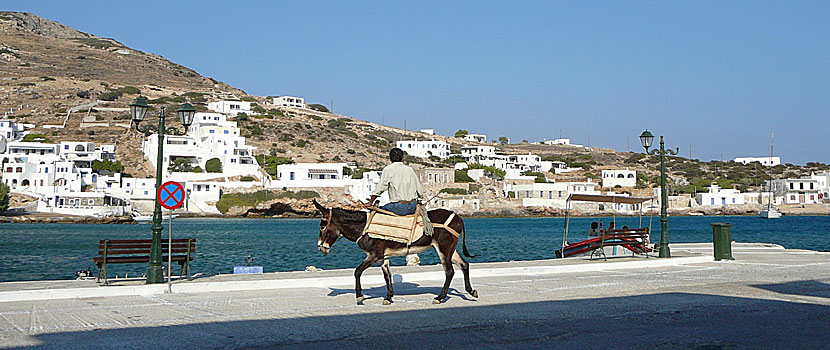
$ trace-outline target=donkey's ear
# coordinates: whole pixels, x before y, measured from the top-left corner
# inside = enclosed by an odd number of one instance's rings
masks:
[[[324,213],[328,210],[326,208],[321,205],[321,204],[316,201],[316,199],[313,199],[313,203],[316,208],[322,213]]]

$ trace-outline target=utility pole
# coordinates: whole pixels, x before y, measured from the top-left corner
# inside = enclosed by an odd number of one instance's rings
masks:
[[[627,143],[627,152],[630,152],[630,139],[629,135],[626,135]]]
[[[690,144],[689,151],[689,158],[691,161],[692,157],[692,144]]]
[[[330,104],[330,111],[333,115],[334,114],[333,107],[333,99],[332,97]]]

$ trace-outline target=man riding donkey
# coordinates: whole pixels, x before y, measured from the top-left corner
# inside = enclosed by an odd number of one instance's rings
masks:
[[[418,211],[423,218],[424,226],[424,233],[429,236],[432,236],[433,230],[428,218],[426,209],[419,203],[419,199],[424,199],[424,190],[417,176],[412,168],[403,163],[404,151],[399,148],[395,147],[389,153],[391,164],[386,166],[382,171],[380,182],[375,190],[373,191],[369,202],[363,206],[367,208],[373,208],[377,198],[387,191],[390,202],[379,208],[400,216],[410,215]]]
[[[382,304],[391,304],[393,292],[389,258],[393,256],[403,256],[420,253],[434,247],[441,260],[445,273],[444,285],[434,302],[439,303],[446,299],[450,283],[453,276],[453,264],[457,264],[461,268],[464,275],[465,289],[471,296],[478,297],[478,293],[472,288],[469,278],[469,265],[456,250],[457,243],[462,242],[462,253],[468,257],[473,257],[467,250],[464,237],[465,233],[463,220],[453,212],[445,209],[425,210],[418,200],[424,198],[424,191],[413,169],[402,163],[404,152],[398,148],[393,148],[389,154],[392,163],[384,168],[377,188],[372,194],[369,202],[363,206],[369,208],[369,212],[349,210],[340,208],[326,208],[313,199],[314,206],[323,214],[320,224],[320,235],[318,239],[318,249],[324,254],[328,254],[333,244],[341,237],[356,243],[368,256],[355,270],[355,290],[358,303],[362,302],[364,298],[360,282],[360,278],[364,270],[378,262],[382,262],[382,269],[387,287],[387,294]],[[390,203],[378,208],[374,206],[376,199],[385,192],[389,195]]]

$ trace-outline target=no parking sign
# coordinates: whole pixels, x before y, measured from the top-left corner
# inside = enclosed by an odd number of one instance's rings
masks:
[[[182,184],[174,181],[168,181],[159,188],[157,192],[157,199],[162,207],[171,210],[181,207],[185,199],[185,192]]]

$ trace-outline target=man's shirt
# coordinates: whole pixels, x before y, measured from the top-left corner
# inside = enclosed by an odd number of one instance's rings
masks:
[[[374,195],[381,195],[384,191],[388,191],[388,195],[391,202],[408,201],[423,197],[423,190],[419,180],[413,169],[401,162],[394,162],[383,169],[379,185],[373,192]]]

